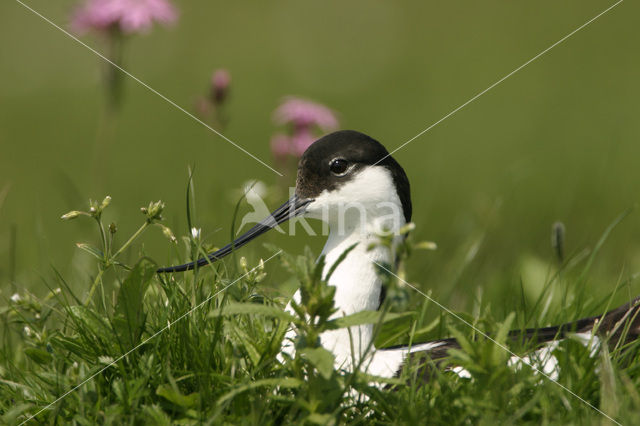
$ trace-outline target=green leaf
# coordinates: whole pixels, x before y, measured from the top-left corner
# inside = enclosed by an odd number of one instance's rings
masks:
[[[464,334],[454,327],[449,327],[449,331],[452,337],[456,339],[462,351],[467,354],[472,354],[476,353],[476,349],[467,338]]]
[[[94,355],[93,351],[88,351],[81,343],[80,339],[71,337],[63,336],[54,336],[50,339],[51,345],[55,348],[66,350],[74,354],[84,358],[88,355]]]
[[[385,318],[384,324],[379,333],[376,339],[376,345],[379,347],[384,347],[409,343],[416,344],[425,341],[430,340],[430,337],[423,334],[419,334],[418,331],[412,333],[413,326],[415,319],[415,312],[408,311],[410,312],[398,313],[393,315],[388,319]]]
[[[287,377],[280,378],[273,378],[258,380],[245,385],[236,387],[236,388],[220,397],[217,402],[218,406],[232,399],[239,394],[252,389],[264,386],[268,386],[284,388],[296,388],[301,386],[304,382],[295,378]]]
[[[26,348],[24,351],[26,355],[34,361],[39,364],[48,364],[52,359],[51,354],[44,350],[37,348]]]
[[[330,414],[313,413],[308,416],[307,416],[305,420],[310,423],[320,425],[324,425],[331,424],[332,420],[334,420],[334,416]]]
[[[280,319],[291,322],[295,320],[295,317],[286,312],[282,309],[274,306],[260,304],[246,303],[231,303],[219,309],[211,312],[207,315],[210,318],[222,316],[226,316],[240,314],[250,314],[263,315],[268,317]]]
[[[82,250],[90,254],[100,260],[104,260],[104,255],[102,251],[98,249],[97,248],[85,243],[76,243],[76,246]]]
[[[491,347],[492,351],[492,357],[493,365],[498,365],[507,360],[505,359],[509,356],[509,352],[505,351],[507,337],[513,321],[515,317],[515,312],[511,312],[500,326],[500,327],[494,339],[493,340],[499,344],[494,343]]]
[[[160,406],[155,404],[150,406],[146,405],[142,407],[142,411],[146,419],[145,422],[158,426],[170,426],[172,423],[170,417],[164,412]]]
[[[600,383],[601,406],[603,410],[613,416],[616,416],[621,406],[616,387],[616,378],[610,354],[607,345],[601,345],[600,355],[600,369],[599,373]]]
[[[242,344],[253,364],[253,365],[257,365],[259,362],[261,357],[259,352],[249,336],[243,329],[242,327],[237,327],[233,327],[234,332]]]
[[[24,418],[30,416],[30,412],[33,408],[33,404],[19,403],[21,404],[12,404],[8,410],[1,415],[0,420],[5,424],[16,424],[25,423]]]
[[[123,343],[130,348],[134,346],[138,343],[143,332],[146,318],[143,303],[144,295],[157,268],[156,264],[147,258],[143,258],[136,264],[122,284],[118,294],[113,323],[117,333]]]
[[[323,378],[328,380],[333,373],[334,355],[324,348],[320,347],[318,348],[305,348],[300,351],[300,355],[311,363],[317,370]]]
[[[382,311],[361,311],[356,313],[329,321],[329,324],[333,324],[338,328],[342,328],[361,325],[365,324],[378,323],[382,314]],[[407,313],[386,313],[383,319],[383,323],[395,320],[402,317],[406,317]]]
[[[156,395],[160,396],[172,403],[183,408],[191,408],[196,406],[199,402],[200,397],[199,393],[195,392],[188,395],[184,395],[177,390],[172,387],[168,384],[162,384],[157,387],[156,391]]]
[[[428,324],[424,326],[419,329],[415,330],[414,335],[417,339],[419,336],[426,335],[431,332],[439,325],[440,325],[441,319],[439,316],[432,321]]]
[[[105,318],[81,305],[69,306],[70,315],[76,320],[76,323],[80,328],[79,332],[86,331],[90,332],[94,338],[96,337],[103,341],[105,344],[113,339],[113,333]]]

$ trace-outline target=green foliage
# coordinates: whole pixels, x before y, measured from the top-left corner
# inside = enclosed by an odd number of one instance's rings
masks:
[[[136,345],[139,341],[144,330],[146,318],[145,307],[143,303],[144,296],[157,267],[155,263],[143,258],[136,264],[122,284],[118,293],[113,321],[113,325],[121,343],[128,349]]]
[[[584,279],[593,259],[571,262],[571,257],[549,281],[540,285],[541,293],[536,304],[501,316],[479,297],[471,314],[456,314],[492,338],[486,338],[425,300],[413,311],[398,308],[407,302],[400,296],[409,291],[396,276],[405,276],[401,262],[393,275],[391,265],[382,265],[380,273],[391,294],[381,310],[332,319],[334,287],[328,286],[322,274],[324,259],[316,260],[309,249],[300,257],[282,253],[252,266],[244,257],[218,266],[170,276],[155,274],[156,264],[143,255],[131,266],[121,263],[109,240],[94,252],[100,279],[85,283],[89,295],[76,296],[60,276],[58,287],[41,299],[25,291],[1,309],[6,339],[0,354],[0,417],[4,423],[18,423],[30,418],[39,423],[267,424],[278,423],[323,424],[393,423],[398,424],[515,423],[577,423],[602,422],[604,417],[559,386],[560,384],[623,423],[637,423],[640,406],[640,361],[638,343],[611,349],[603,348],[595,358],[581,342],[567,338],[554,350],[560,370],[557,384],[526,366],[510,367],[507,349],[521,355],[531,351],[531,345],[509,342],[507,331],[531,323],[548,323],[551,308],[545,305],[546,296],[562,279],[564,299],[574,301],[562,310],[565,321],[579,316],[578,306],[588,305],[577,282]],[[428,360],[410,360],[397,378],[385,379],[333,369],[334,355],[319,344],[321,332],[367,323],[378,324],[377,346],[419,342],[432,338],[455,336],[460,344],[443,363],[435,364]],[[270,272],[278,265],[284,267],[301,288],[301,303],[291,302],[292,311],[284,311],[284,301],[269,290]],[[287,326],[296,328],[295,356],[278,356]],[[414,248],[433,248],[431,244],[414,243],[409,236],[398,250],[404,258]],[[102,204],[91,203],[94,210],[78,215],[93,217],[101,230]],[[201,242],[193,235],[186,237],[194,254],[202,251]],[[461,378],[450,369],[463,366],[471,378]],[[145,224],[158,219],[158,211],[145,218]],[[120,273],[104,274],[113,268]]]

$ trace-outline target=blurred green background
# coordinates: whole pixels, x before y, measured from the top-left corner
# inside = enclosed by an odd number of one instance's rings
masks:
[[[568,255],[592,248],[606,227],[624,210],[637,204],[640,192],[639,49],[638,5],[628,0],[395,154],[411,178],[417,239],[436,241],[436,252],[415,252],[409,264],[409,278],[452,307],[465,308],[478,288],[498,304],[520,294],[520,285],[538,287],[555,264],[549,236],[554,221],[566,224]],[[223,133],[271,165],[269,141],[275,129],[270,116],[284,95],[296,95],[322,102],[339,113],[342,127],[363,131],[394,149],[612,4],[604,1],[478,2],[413,2],[352,1],[304,2],[288,0],[271,2],[173,1],[181,12],[177,25],[127,40],[124,65],[128,71],[191,112],[196,98],[206,94],[212,70],[227,67],[233,79],[227,112],[231,120]],[[75,241],[97,241],[94,225],[87,220],[61,222],[60,215],[72,209],[86,209],[88,198],[114,197],[105,217],[118,223],[120,240],[131,234],[142,220],[139,207],[159,198],[166,202],[165,221],[179,235],[186,235],[185,191],[189,166],[195,166],[197,221],[209,243],[220,245],[228,241],[235,193],[245,181],[256,178],[275,185],[276,175],[129,78],[125,78],[125,98],[110,141],[96,143],[105,103],[101,75],[101,59],[13,0],[0,4],[0,299],[23,287],[40,294],[55,267],[78,289],[96,269],[88,256],[75,248]],[[635,211],[615,229],[598,257],[585,290],[601,297],[610,293],[617,282],[640,270],[640,212]],[[29,0],[29,5],[66,29],[75,1]],[[168,262],[174,250],[158,230],[144,235],[144,250],[160,263]],[[274,235],[262,239],[298,253],[306,243],[319,252],[324,238]],[[244,252],[254,259],[269,253],[258,244]],[[101,52],[106,47],[99,37],[80,38]],[[617,296],[619,301],[640,290],[636,283]]]

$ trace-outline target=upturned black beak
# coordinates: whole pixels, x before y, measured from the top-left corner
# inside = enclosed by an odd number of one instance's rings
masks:
[[[270,216],[261,221],[245,233],[219,250],[209,254],[206,258],[202,258],[196,261],[181,265],[165,267],[157,270],[158,273],[177,272],[182,272],[206,265],[221,259],[235,250],[243,246],[255,238],[261,235],[269,230],[286,221],[302,214],[306,211],[306,206],[314,200],[312,199],[302,199],[295,195],[289,199],[289,200],[272,212]]]

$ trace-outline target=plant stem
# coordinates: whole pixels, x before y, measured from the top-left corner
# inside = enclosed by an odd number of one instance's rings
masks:
[[[101,267],[100,266],[99,271],[99,272],[94,280],[94,281],[92,285],[87,298],[84,303],[85,307],[87,305],[92,298],[92,297],[99,282],[101,282],[101,279],[105,269]]]
[[[145,221],[141,227],[129,238],[111,258],[112,259],[114,259],[120,254],[129,246],[131,245],[134,240],[138,238],[145,229],[150,225],[150,221]]]
[[[106,236],[100,217],[99,218],[100,214],[96,219],[99,227],[103,248],[104,258],[105,262],[107,262],[109,258],[109,254],[108,249]]]

